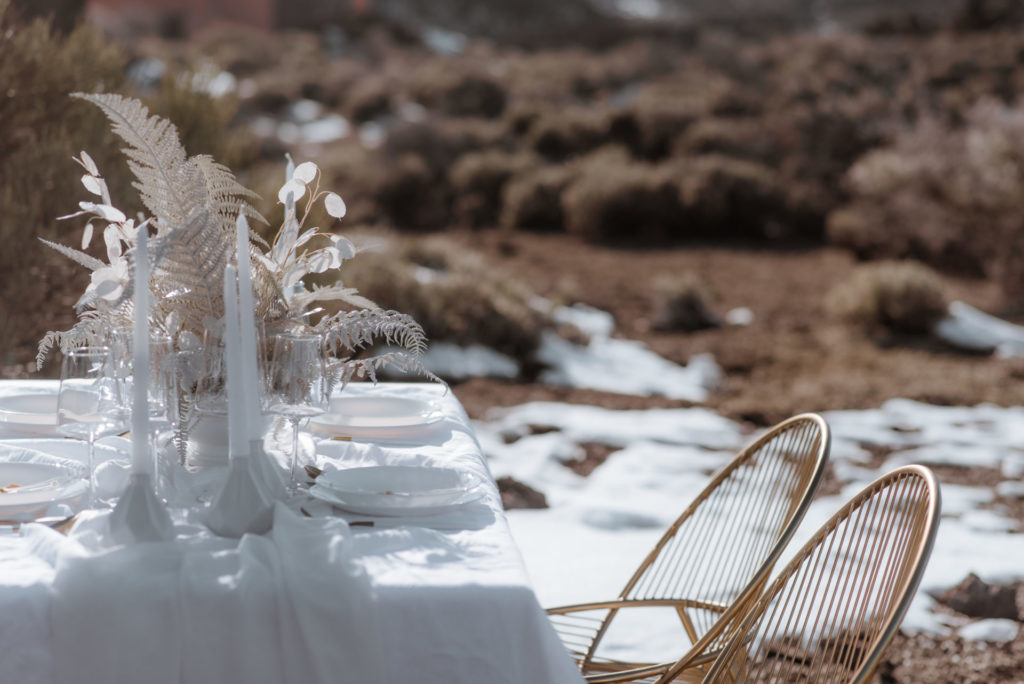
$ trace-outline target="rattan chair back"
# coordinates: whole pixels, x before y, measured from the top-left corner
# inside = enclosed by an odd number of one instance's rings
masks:
[[[920,466],[904,466],[876,480],[843,506],[787,564],[742,622],[734,638],[704,679],[705,684],[728,682],[759,683],[812,682],[816,684],[863,683],[871,677],[884,650],[896,632],[922,576],[935,539],[940,511],[940,491],[932,472]]]
[[[811,413],[795,416],[771,428],[724,466],[664,534],[623,589],[617,601],[607,603],[608,613],[594,632],[579,624],[579,643],[571,643],[574,625],[560,626],[556,618],[572,619],[572,615],[553,615],[553,619],[586,675],[627,668],[631,665],[606,662],[596,656],[600,642],[618,609],[634,604],[671,606],[676,609],[691,645],[672,669],[681,671],[700,664],[708,665],[728,640],[731,629],[758,598],[778,558],[803,517],[822,477],[830,446],[830,432],[823,417]],[[613,674],[594,674],[591,681],[618,681]]]

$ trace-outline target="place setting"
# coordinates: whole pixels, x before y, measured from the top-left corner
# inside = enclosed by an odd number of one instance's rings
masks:
[[[70,520],[88,495],[88,484],[85,467],[80,460],[55,455],[34,449],[0,442],[0,527],[17,528],[28,522],[37,522],[54,526]]]
[[[57,426],[57,393],[55,387],[53,391],[18,392],[0,396],[0,434],[14,436],[46,436],[55,434]]]
[[[407,439],[436,426],[444,417],[437,402],[429,399],[382,395],[365,392],[357,395],[339,395],[332,397],[325,412],[310,419],[309,426],[312,433],[322,436],[360,440],[382,440]]]

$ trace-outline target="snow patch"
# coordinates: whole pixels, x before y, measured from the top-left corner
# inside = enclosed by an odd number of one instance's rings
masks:
[[[1019,631],[1019,623],[1009,619],[984,619],[965,626],[958,631],[961,637],[969,641],[981,641],[999,643],[1011,641],[1015,639]]]
[[[643,396],[659,396],[696,402],[704,401],[721,380],[721,371],[710,354],[695,354],[686,367],[679,366],[650,351],[642,342],[594,337],[586,348],[571,343],[546,330],[536,358],[551,368],[541,374],[540,381],[548,385],[564,386]]]
[[[744,434],[739,425],[704,408],[615,411],[592,406],[537,402],[499,410],[475,426],[494,473],[518,474],[548,497],[549,510],[508,512],[509,521],[542,604],[552,606],[616,596],[665,529],[706,484],[709,476],[756,436]],[[981,405],[973,407],[941,407],[900,399],[866,411],[832,411],[825,414],[833,430],[832,465],[841,486],[840,494],[815,500],[777,568],[781,569],[814,532],[853,494],[892,467],[910,461],[965,468],[982,466],[1002,471],[1006,481],[998,486],[1002,496],[1024,491],[1016,479],[1024,468],[1024,455],[1019,451],[1024,429],[1024,409]],[[990,584],[1024,580],[1024,534],[1015,533],[1020,524],[996,504],[990,488],[942,484],[942,516],[934,549],[919,589],[901,626],[906,633],[949,634],[959,628],[964,638],[994,640],[1011,637],[1009,625],[987,620],[963,626],[966,621],[934,611],[936,596],[973,572]],[[670,650],[674,634],[669,625],[645,618],[632,621],[629,629],[608,634],[608,647],[622,658],[649,656],[657,643]],[[615,452],[587,478],[579,477],[563,466],[582,442],[597,442],[623,448]],[[887,462],[877,469],[868,467],[873,460],[865,445],[895,448]],[[531,427],[543,426],[547,432],[531,435]]]

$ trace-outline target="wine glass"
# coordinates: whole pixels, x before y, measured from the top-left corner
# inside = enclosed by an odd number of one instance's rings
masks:
[[[118,403],[126,412],[130,412],[131,405],[132,355],[132,330],[114,327],[108,331],[104,345],[108,347],[110,351],[112,373],[114,377],[118,395],[117,399]]]
[[[186,451],[182,433],[183,423],[188,420],[188,415],[183,414],[183,409],[190,411],[194,405],[197,384],[202,380],[205,359],[201,350],[187,349],[173,352],[166,358],[168,368],[166,410],[172,433],[172,440],[178,452],[180,466],[186,466]]]
[[[292,424],[292,449],[289,468],[290,473],[288,489],[293,493],[299,488],[296,470],[298,463],[298,446],[299,426],[302,420],[326,411],[328,401],[326,367],[323,351],[322,337],[314,334],[282,334],[275,337],[270,367],[269,412],[283,416]]]
[[[63,359],[57,406],[57,416],[58,430],[65,435],[88,441],[88,505],[93,506],[95,499],[94,475],[95,463],[95,440],[101,436],[118,433],[127,429],[128,413],[120,403],[118,379],[109,347],[104,346],[77,348],[67,353]]]

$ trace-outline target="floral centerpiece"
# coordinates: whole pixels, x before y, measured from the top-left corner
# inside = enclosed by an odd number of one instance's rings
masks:
[[[124,152],[148,217],[129,218],[115,206],[102,175],[86,151],[75,159],[83,168],[82,184],[96,199],[79,203],[80,211],[60,218],[88,217],[79,249],[44,240],[46,244],[92,271],[90,283],[76,304],[79,319],[70,330],[48,332],[39,344],[38,365],[55,345],[65,351],[86,344],[103,344],[115,330],[130,329],[133,314],[131,273],[136,237],[141,229],[150,231],[150,325],[153,332],[171,337],[176,350],[199,350],[206,341],[220,338],[224,314],[223,269],[236,258],[236,221],[239,214],[253,221],[268,223],[249,202],[259,196],[239,183],[229,169],[205,155],[187,156],[172,122],[150,114],[141,102],[117,94],[73,94],[99,107],[111,121],[113,131],[127,143]],[[319,170],[311,161],[294,166],[289,158],[285,183],[278,196],[285,209],[282,224],[270,244],[250,229],[249,252],[255,316],[268,333],[306,329],[321,334],[331,355],[332,382],[344,383],[357,376],[375,380],[378,369],[387,365],[432,376],[419,362],[427,344],[422,328],[408,315],[380,308],[341,282],[339,269],[358,251],[347,238],[304,226],[313,205],[322,201],[329,216],[343,218],[346,207],[339,195],[319,189]],[[99,227],[106,247],[106,262],[85,253]],[[313,322],[317,302],[339,301],[340,309]],[[336,275],[332,284],[319,286],[305,282],[310,274]],[[379,341],[389,344],[386,353],[359,357],[359,353]],[[180,423],[187,431],[187,414]]]

